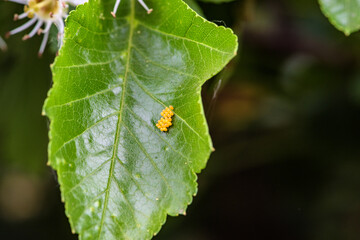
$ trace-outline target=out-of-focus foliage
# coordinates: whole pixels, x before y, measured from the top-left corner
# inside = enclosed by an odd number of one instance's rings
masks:
[[[47,130],[46,121],[41,115],[41,105],[51,84],[51,73],[49,67],[53,57],[48,55],[41,59],[37,58],[37,49],[39,45],[40,38],[35,38],[25,42],[21,41],[21,36],[14,36],[6,40],[8,44],[8,50],[0,53],[0,107],[1,111],[0,124],[0,164],[7,164],[5,166],[0,167],[1,171],[14,167],[35,174],[40,173],[44,173],[47,153]],[[14,28],[17,24],[12,22],[13,14],[18,11],[20,6],[6,2],[0,2],[0,33],[4,33]]]

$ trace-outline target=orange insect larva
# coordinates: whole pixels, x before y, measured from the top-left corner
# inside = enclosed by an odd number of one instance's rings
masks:
[[[174,107],[170,105],[170,106],[165,108],[161,113],[162,118],[160,119],[156,125],[156,127],[160,129],[162,132],[166,132],[171,125],[172,127],[172,116],[175,114],[171,111],[174,110]]]

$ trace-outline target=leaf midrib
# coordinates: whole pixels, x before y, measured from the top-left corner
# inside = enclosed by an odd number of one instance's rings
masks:
[[[130,64],[131,56],[132,41],[133,37],[134,30],[135,16],[135,4],[134,0],[130,0],[131,3],[129,21],[129,33],[128,46],[127,53],[128,53],[125,71],[123,82],[122,91],[118,120],[115,137],[114,144],[114,149],[110,167],[108,181],[106,189],[106,193],[104,201],[104,205],[102,213],[101,220],[99,228],[99,232],[98,239],[101,239],[102,229],[104,224],[107,207],[109,200],[109,196],[112,179],[113,174],[116,161],[116,157],[118,150],[119,143],[118,145],[121,128],[122,115],[124,107],[124,103],[126,90],[126,86],[128,78]]]

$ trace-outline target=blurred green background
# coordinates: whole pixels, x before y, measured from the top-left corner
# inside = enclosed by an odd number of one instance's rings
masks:
[[[203,89],[203,99],[210,129],[216,151],[212,154],[207,167],[199,176],[199,191],[185,217],[169,218],[156,239],[193,240],[239,239],[314,240],[360,239],[360,45],[360,32],[347,37],[332,26],[324,16],[315,0],[239,0],[234,2],[218,5],[207,3],[199,3],[207,19],[221,25],[232,27],[240,37],[240,49],[237,58],[230,63],[223,72],[206,83]],[[37,36],[23,43],[21,34],[7,40],[9,47],[7,52],[0,54],[0,240],[45,239],[78,239],[71,232],[61,201],[56,175],[47,165],[47,119],[41,116],[42,104],[51,85],[50,65],[55,55],[48,47],[43,57],[39,59],[37,53],[41,38]],[[22,7],[8,2],[0,2],[0,36],[20,24],[12,21],[13,14],[22,12]]]

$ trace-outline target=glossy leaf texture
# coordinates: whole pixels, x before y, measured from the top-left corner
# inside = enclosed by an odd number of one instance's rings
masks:
[[[149,0],[145,2],[154,11],[149,15],[136,0],[122,0],[115,19],[110,14],[114,5],[113,1],[91,1],[87,4],[80,6],[68,16],[64,44],[52,68],[54,84],[45,103],[44,111],[51,121],[50,130],[49,163],[57,172],[67,215],[74,232],[79,233],[81,239],[149,239],[159,231],[167,215],[183,214],[197,191],[196,174],[203,169],[212,150],[212,145],[203,111],[200,94],[201,86],[205,81],[221,70],[237,52],[237,38],[230,29],[219,27],[200,17],[181,0]],[[168,105],[174,106],[173,126],[166,132],[161,132],[155,125],[160,118],[161,111]]]
[[[323,12],[329,19],[329,20],[336,28],[345,33],[345,35],[349,35],[354,32],[360,29],[360,0],[319,0],[320,5]]]

